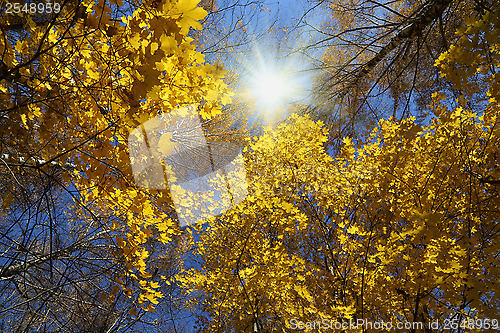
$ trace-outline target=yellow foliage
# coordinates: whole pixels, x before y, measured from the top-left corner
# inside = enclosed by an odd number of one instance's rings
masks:
[[[425,127],[411,118],[400,121],[381,119],[366,139],[356,142],[344,137],[341,153],[333,158],[323,147],[328,138],[321,123],[315,123],[306,116],[293,115],[283,124],[253,139],[246,151],[246,162],[250,185],[248,200],[213,221],[200,236],[197,252],[202,262],[199,268],[183,272],[176,278],[191,290],[205,293],[204,309],[207,313],[203,331],[239,332],[257,322],[266,331],[289,331],[291,320],[307,322],[322,320],[343,321],[361,319],[396,323],[404,318],[427,325],[434,320],[443,321],[461,312],[462,319],[499,317],[498,284],[500,273],[498,214],[500,210],[498,152],[500,145],[499,103],[499,46],[500,14],[489,13],[479,19],[470,19],[459,44],[452,47],[436,61],[444,75],[463,94],[457,101],[443,94],[434,94],[432,108],[435,115]],[[484,103],[474,109],[467,100],[474,94],[482,94]],[[490,42],[480,44],[478,35]]]
[[[25,94],[30,96],[29,103],[19,103],[14,116],[1,123],[16,141],[2,143],[15,148],[20,141],[29,148],[9,153],[14,158],[21,158],[26,153],[36,152],[48,160],[56,157],[58,165],[74,164],[76,169],[68,178],[80,194],[80,203],[97,212],[108,211],[109,220],[103,219],[104,228],[110,228],[117,236],[107,238],[121,249],[121,255],[129,267],[127,274],[139,276],[139,281],[152,281],[152,275],[147,272],[146,261],[150,254],[145,248],[149,239],[156,237],[165,244],[179,231],[161,204],[169,200],[164,193],[157,194],[134,187],[127,147],[127,139],[130,132],[146,120],[186,105],[210,104],[211,108],[200,108],[200,115],[209,118],[221,113],[222,106],[230,101],[230,93],[218,65],[208,65],[187,36],[190,29],[201,29],[200,21],[208,13],[197,5],[200,0],[157,0],[154,7],[146,2],[135,7],[130,17],[111,17],[120,13],[106,2],[83,0],[77,9],[72,5],[64,6],[55,25],[46,26],[27,21],[26,33],[21,40],[14,30],[2,30],[0,41],[3,62],[9,70],[17,66],[21,78],[2,80],[0,87],[0,108],[7,109],[13,107],[11,99],[21,98],[12,87],[20,83]],[[175,146],[168,134],[160,139],[159,147],[162,154],[169,154]],[[148,309],[148,301],[157,305],[161,293],[144,293],[142,307]],[[0,25],[5,26],[13,19],[26,20],[21,14],[0,17]],[[2,208],[7,209],[13,200],[10,193],[2,194]],[[119,291],[118,284],[113,290],[113,294]],[[83,11],[86,15],[74,16]],[[133,308],[131,314],[137,314]]]

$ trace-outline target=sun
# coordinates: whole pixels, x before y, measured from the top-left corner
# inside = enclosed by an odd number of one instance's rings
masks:
[[[267,117],[271,116],[271,118],[281,115],[286,115],[290,109],[288,106],[295,103],[301,103],[307,100],[309,93],[308,87],[310,87],[312,82],[309,69],[310,65],[300,57],[300,54],[295,54],[282,50],[281,52],[270,47],[265,47],[255,44],[254,52],[248,51],[248,57],[242,57],[241,62],[241,67],[239,86],[242,99],[248,101],[248,106],[255,109],[255,115],[262,116],[268,120]]]
[[[261,72],[256,74],[250,88],[251,94],[260,106],[268,110],[273,110],[285,104],[289,100],[290,100],[295,90],[291,81],[291,78],[283,72],[278,70],[271,70],[265,69]]]
[[[260,66],[252,71],[249,87],[250,94],[256,102],[258,107],[268,112],[273,111],[283,106],[289,102],[295,99],[298,88],[293,73],[286,69],[277,65]]]

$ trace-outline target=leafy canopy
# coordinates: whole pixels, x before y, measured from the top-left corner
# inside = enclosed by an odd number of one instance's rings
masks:
[[[357,142],[345,137],[340,154],[332,158],[322,145],[328,138],[321,122],[314,122],[306,116],[292,116],[288,122],[252,141],[247,152],[247,161],[252,187],[247,201],[211,224],[201,236],[197,253],[202,263],[200,268],[186,271],[177,278],[193,291],[200,290],[204,293],[205,317],[201,321],[204,331],[222,331],[226,332],[288,330],[292,319],[308,322],[324,319],[338,321],[361,318],[375,322],[420,321],[427,325],[434,320],[455,319],[459,321],[499,317],[498,282],[500,275],[498,224],[500,170],[498,164],[500,140],[499,117],[500,17],[499,12],[468,20],[467,26],[459,31],[460,41],[440,57],[436,65],[459,93],[458,98],[437,94],[432,95],[434,117],[424,127],[411,118],[401,121],[381,119],[366,138]],[[483,103],[479,105],[467,102],[474,95],[483,95]]]
[[[137,188],[133,182],[127,145],[129,133],[146,120],[180,107],[193,104],[199,107],[200,115],[208,119],[220,113],[223,106],[230,101],[231,94],[222,79],[225,72],[219,66],[206,63],[202,54],[196,50],[189,32],[193,29],[201,29],[200,20],[205,17],[207,11],[197,6],[199,0],[184,0],[144,1],[138,6],[120,1],[85,1],[79,2],[64,2],[60,12],[37,17],[25,13],[1,15],[0,24],[3,28],[0,40],[0,52],[3,56],[0,71],[0,96],[2,152],[8,159],[12,172],[30,168],[37,172],[47,173],[55,165],[65,169],[61,179],[67,191],[80,205],[102,217],[103,228],[109,231],[108,238],[120,248],[115,257],[126,261],[128,270],[124,273],[136,279],[139,286],[137,304],[150,310],[162,294],[154,290],[157,286],[147,268],[149,239],[167,244],[179,230],[165,207],[172,204],[167,192],[155,193]],[[2,194],[2,206],[6,210],[18,195],[19,188],[12,182]],[[110,303],[121,288],[130,298],[135,293],[117,278],[118,285],[108,297]]]

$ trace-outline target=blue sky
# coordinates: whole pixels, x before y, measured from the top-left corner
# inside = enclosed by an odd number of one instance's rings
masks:
[[[225,23],[228,30],[238,20],[242,21],[247,30],[238,32],[233,36],[229,36],[229,41],[238,44],[243,37],[245,41],[229,52],[222,50],[227,58],[223,61],[225,68],[238,75],[241,79],[235,87],[236,94],[244,94],[251,85],[258,84],[262,72],[285,73],[288,80],[296,88],[287,102],[306,102],[312,85],[313,65],[312,61],[298,52],[299,48],[310,44],[314,37],[313,28],[304,24],[303,18],[304,14],[312,5],[307,1],[285,0],[275,0],[254,2],[245,0],[230,3],[239,6],[225,12]],[[308,24],[318,27],[326,17],[324,8],[318,7],[314,10],[309,12],[306,19]],[[215,60],[216,54],[208,54],[207,60],[211,62]],[[322,55],[318,52],[314,56],[318,58]],[[223,7],[224,3],[218,6]]]

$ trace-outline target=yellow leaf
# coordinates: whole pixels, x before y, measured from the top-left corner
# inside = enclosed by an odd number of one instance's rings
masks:
[[[347,233],[353,234],[357,234],[359,233],[359,229],[358,227],[353,225],[354,226],[350,226],[347,231],[349,232]]]
[[[94,80],[99,80],[100,77],[99,72],[92,70],[94,69],[90,69],[87,71],[89,78],[90,78]]]
[[[9,92],[8,91],[8,90],[7,86],[2,83],[0,83],[0,92],[5,93]]]
[[[26,114],[21,114],[21,119],[23,123],[25,128],[28,129],[29,129],[27,122],[27,118]]]
[[[141,44],[141,38],[139,34],[137,33],[135,33],[134,36],[129,39],[131,45],[134,49],[138,50],[140,48]]]
[[[158,48],[159,47],[158,43],[154,42],[150,44],[150,48],[151,46],[150,51],[152,55],[153,55]]]
[[[17,41],[15,48],[16,52],[20,53],[20,54],[24,52],[24,50],[26,43],[24,41],[18,40]]]
[[[159,302],[155,296],[155,295],[150,293],[146,295],[146,299],[148,299],[151,303],[156,304],[160,303]]]
[[[172,50],[177,48],[177,42],[174,37],[170,35],[165,34],[160,37],[160,42],[161,48],[162,50],[170,52]]]
[[[202,8],[197,6],[200,0],[181,0],[177,5],[179,12],[183,14],[181,21],[181,34],[185,35],[189,30],[190,26],[197,30],[201,29],[201,25],[198,21],[203,19],[208,13]]]
[[[217,100],[219,96],[219,92],[215,90],[208,90],[206,94],[206,99],[210,101],[212,101]]]

